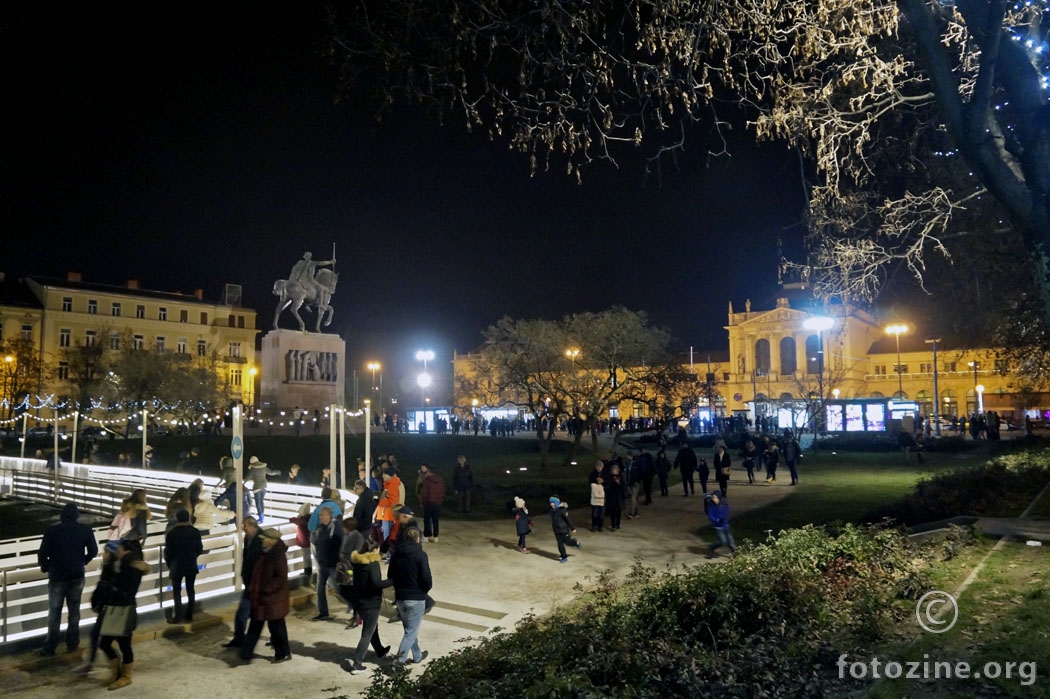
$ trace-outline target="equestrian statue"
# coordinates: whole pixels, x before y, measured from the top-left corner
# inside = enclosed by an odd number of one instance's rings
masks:
[[[330,325],[334,311],[330,303],[331,298],[335,291],[338,278],[338,274],[332,270],[324,268],[336,264],[334,244],[332,260],[324,261],[314,261],[310,252],[305,252],[303,258],[295,263],[287,280],[276,280],[272,292],[279,300],[273,323],[274,330],[278,328],[278,321],[282,312],[289,307],[299,324],[300,331],[306,331],[305,324],[299,313],[300,309],[305,306],[314,310],[317,315],[315,331],[321,333],[322,321],[325,327]]]

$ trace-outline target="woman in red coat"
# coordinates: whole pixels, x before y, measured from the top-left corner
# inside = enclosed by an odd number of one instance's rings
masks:
[[[260,531],[262,554],[254,569],[249,587],[249,596],[251,608],[251,620],[241,650],[241,658],[249,660],[254,656],[254,648],[258,640],[265,621],[270,633],[270,638],[275,654],[272,662],[281,663],[291,659],[289,643],[285,618],[290,611],[288,572],[286,553],[287,547],[280,539],[280,531],[271,528]]]

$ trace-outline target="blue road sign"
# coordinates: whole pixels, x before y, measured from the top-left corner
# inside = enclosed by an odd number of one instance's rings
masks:
[[[234,436],[231,443],[231,452],[232,456],[236,459],[240,459],[243,454],[243,442],[241,436]]]

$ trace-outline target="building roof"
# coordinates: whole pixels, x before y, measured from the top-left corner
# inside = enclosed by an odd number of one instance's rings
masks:
[[[128,285],[122,286],[75,280],[35,276],[30,278],[43,286],[56,288],[90,292],[105,293],[167,301],[215,306],[223,306],[228,305],[218,300],[204,298],[201,289],[189,294],[178,292],[170,292],[146,289]]]
[[[932,345],[926,342],[926,337],[916,334],[901,334],[900,339],[900,353],[919,353],[923,352],[932,354]],[[867,355],[896,354],[897,350],[896,338],[892,335],[885,335],[872,343],[868,349]],[[957,343],[946,340],[942,340],[937,343],[938,352],[963,351],[970,349]]]
[[[25,308],[42,309],[42,304],[25,282],[24,278],[13,277],[0,272],[0,306],[19,308]]]

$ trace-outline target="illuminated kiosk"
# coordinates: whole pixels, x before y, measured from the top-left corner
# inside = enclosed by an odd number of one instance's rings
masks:
[[[884,398],[855,398],[857,399],[829,400],[825,407],[826,431],[831,434],[868,433],[895,433],[903,430],[914,433],[919,419],[919,407],[918,402]]]

